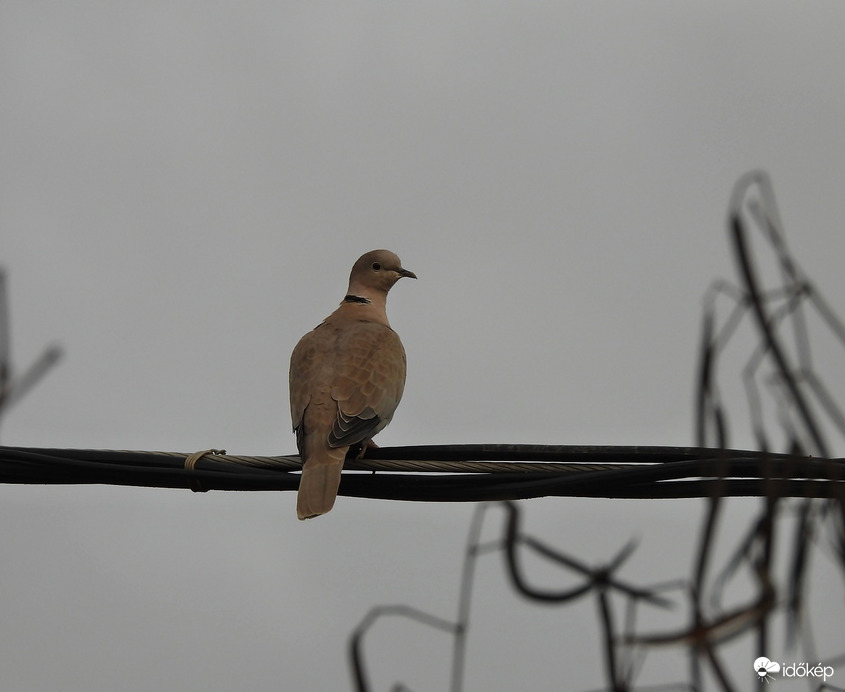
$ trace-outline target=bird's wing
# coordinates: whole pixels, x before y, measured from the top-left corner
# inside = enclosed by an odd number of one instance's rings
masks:
[[[354,322],[345,329],[338,340],[338,347],[334,361],[334,375],[331,391],[331,398],[337,402],[337,416],[328,437],[329,444],[333,447],[346,446],[367,440],[373,436],[389,423],[400,401],[404,388],[406,373],[406,359],[404,349],[397,334],[387,326],[368,322]]]
[[[291,357],[289,375],[290,402],[292,426],[295,431],[299,431],[302,426],[306,409],[321,378],[325,378],[325,373],[321,373],[321,369],[327,362],[330,344],[320,332],[322,328],[325,332],[325,322],[302,337],[295,347]]]

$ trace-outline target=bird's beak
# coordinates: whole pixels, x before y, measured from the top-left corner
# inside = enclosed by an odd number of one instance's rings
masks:
[[[402,277],[417,279],[416,274],[411,271],[405,269],[400,267],[397,271],[401,278]]]

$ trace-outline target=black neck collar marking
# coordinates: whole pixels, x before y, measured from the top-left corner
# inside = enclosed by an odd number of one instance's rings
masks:
[[[370,304],[371,302],[370,300],[364,297],[360,296],[349,294],[344,297],[343,302],[348,303],[353,303]]]

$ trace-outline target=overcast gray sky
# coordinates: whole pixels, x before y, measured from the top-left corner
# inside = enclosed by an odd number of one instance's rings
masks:
[[[715,277],[734,277],[723,224],[732,185],[743,172],[762,167],[772,175],[791,247],[835,307],[845,313],[842,277],[845,157],[845,6],[840,2],[256,2],[5,2],[0,9],[0,260],[9,273],[15,364],[21,369],[48,343],[59,342],[67,353],[59,366],[3,419],[2,442],[8,445],[189,451],[221,446],[233,453],[292,453],[286,372],[291,348],[342,298],[351,264],[363,251],[386,246],[420,277],[392,290],[388,311],[410,361],[405,396],[380,445],[478,442],[685,445],[693,443],[692,394],[703,292]],[[3,619],[0,629],[0,688],[78,691],[348,689],[345,638],[372,605],[403,601],[447,618],[454,614],[463,545],[473,506],[408,504],[341,498],[330,516],[303,524],[295,520],[294,493],[204,494],[148,489],[0,487]],[[516,601],[492,555],[480,568],[465,690],[518,689],[529,676],[535,689],[589,688],[603,683],[593,603],[544,611]],[[642,540],[624,575],[633,581],[659,581],[687,574],[702,506],[695,502],[616,502],[559,500],[525,502],[529,529],[593,564],[607,559],[633,535]],[[396,676],[418,691],[447,688],[447,640],[394,621],[372,634],[373,682],[383,691]],[[648,682],[671,682],[685,658],[670,651],[648,673]],[[740,676],[753,652],[740,647],[733,659]],[[829,576],[823,587],[842,602],[842,581]],[[748,431],[738,425],[732,444],[752,445]],[[738,523],[752,505],[735,503]]]

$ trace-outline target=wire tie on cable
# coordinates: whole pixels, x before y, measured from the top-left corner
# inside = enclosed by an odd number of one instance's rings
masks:
[[[209,454],[216,455],[221,455],[226,454],[226,450],[220,449],[209,449],[198,451],[191,454],[186,458],[184,465],[185,470],[192,471],[197,470],[196,465],[200,459]],[[193,492],[207,492],[208,488],[204,487],[199,478],[193,477],[188,479],[190,487]]]

